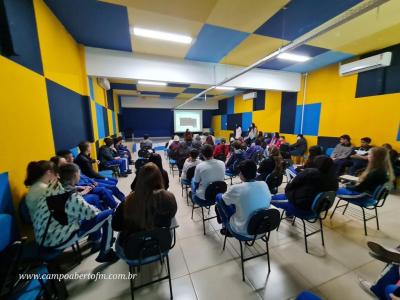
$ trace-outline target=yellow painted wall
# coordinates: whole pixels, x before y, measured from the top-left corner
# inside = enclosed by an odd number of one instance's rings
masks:
[[[251,99],[247,100],[243,100],[243,94],[242,94],[234,97],[234,113],[239,113],[252,111],[253,107],[253,100]]]
[[[94,100],[98,103],[105,107],[107,107],[107,103],[106,94],[105,90],[98,84],[97,79],[96,77],[91,77],[92,79],[94,95]]]
[[[9,172],[9,179],[14,200],[19,199],[26,190],[23,183],[28,162],[34,160],[47,159],[54,154],[54,147],[45,80],[42,76],[12,61],[0,56],[0,84],[2,95],[0,100],[1,104],[0,115],[0,131],[3,142],[0,148],[0,173]]]
[[[268,132],[279,132],[280,123],[281,101],[281,92],[271,91],[266,91],[265,96],[266,97],[265,102],[265,110],[253,111],[253,121],[257,126],[259,131]]]
[[[73,38],[59,21],[52,13],[43,0],[34,0],[34,5],[38,32],[41,54],[45,76],[49,79],[78,93],[82,95],[87,95],[87,86],[85,81],[86,75],[85,69],[83,49],[77,44]]]

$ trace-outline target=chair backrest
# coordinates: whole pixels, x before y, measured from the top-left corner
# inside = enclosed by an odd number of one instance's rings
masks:
[[[189,182],[190,181],[193,179],[195,172],[196,166],[193,166],[189,168],[186,173],[186,178]]]
[[[266,182],[272,194],[276,194],[278,190],[278,187],[282,184],[283,180],[283,173],[281,172],[273,172],[269,174],[266,179]]]
[[[387,183],[379,186],[376,188],[372,196],[372,197],[376,202],[376,206],[381,207],[385,203],[386,199],[389,194],[391,187],[391,183]]]
[[[141,158],[147,158],[151,155],[150,154],[148,147],[145,147],[141,148],[138,152],[138,157]]]
[[[329,191],[325,192],[322,192],[318,194],[317,195],[314,199],[312,206],[312,210],[315,214],[319,215],[323,212],[327,212],[332,206],[335,200],[336,196],[336,192],[334,191]]]
[[[18,210],[21,221],[26,225],[31,225],[32,223],[31,217],[26,203],[26,199],[27,198],[23,197],[20,202],[19,205]]]
[[[221,193],[225,193],[227,190],[227,184],[223,181],[217,181],[210,183],[207,187],[205,191],[205,200],[206,200],[210,201],[215,200],[217,194]]]
[[[47,205],[52,217],[59,223],[64,226],[68,225],[68,216],[65,211],[65,207],[66,203],[70,196],[71,196],[72,192],[66,192],[61,194],[48,196],[46,199]]]
[[[276,209],[262,209],[256,211],[251,217],[248,224],[247,229],[248,234],[253,235],[257,235],[266,233],[271,231],[275,229],[279,226],[280,220],[280,212]]]
[[[132,260],[142,260],[148,257],[159,255],[166,252],[170,250],[172,243],[172,237],[171,232],[169,228],[158,228],[156,229],[132,234],[127,237],[123,246],[124,252],[127,259]]]

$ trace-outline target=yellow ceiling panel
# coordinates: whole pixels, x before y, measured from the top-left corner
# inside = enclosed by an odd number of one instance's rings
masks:
[[[115,89],[114,91],[113,89],[113,93],[117,95],[128,95],[137,96],[138,94],[139,93],[135,90],[119,90]]]
[[[253,32],[271,17],[289,1],[287,0],[244,0],[219,0],[208,18],[207,23],[246,32]]]
[[[138,9],[145,10],[184,19],[202,22],[206,21],[217,1],[218,0],[102,0],[105,2],[121,5]]]
[[[176,99],[188,99],[192,98],[195,94],[185,94],[183,93],[178,95],[177,94]]]
[[[157,13],[133,8],[128,9],[129,22],[131,27],[137,27],[185,35],[195,38],[202,27],[203,23],[165,15]],[[132,36],[131,40],[132,44],[132,48],[135,52],[167,56],[180,58],[184,58],[186,54],[192,45],[193,44],[182,44],[143,37]]]
[[[286,41],[279,39],[274,38],[255,34],[252,34],[248,37],[219,62],[219,63],[246,66],[250,65],[260,59],[264,57],[268,54],[276,50],[280,47],[287,43]]]
[[[392,0],[371,11],[356,18],[320,36],[308,43],[310,45],[322,47],[355,54],[358,54],[400,42],[400,33],[398,30],[400,22],[399,14],[400,10],[400,0]],[[375,41],[378,36],[380,41]],[[393,32],[394,36],[389,34]]]
[[[137,81],[132,79],[125,79],[113,78],[109,78],[109,80],[111,83],[115,83],[132,84],[136,84]]]
[[[158,92],[179,93],[181,93],[186,88],[180,87],[164,86],[142,85],[138,84],[137,87],[137,89],[141,91]]]

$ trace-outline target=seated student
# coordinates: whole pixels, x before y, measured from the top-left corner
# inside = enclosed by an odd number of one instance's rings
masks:
[[[96,208],[85,202],[81,195],[74,190],[66,191],[60,182],[55,182],[50,184],[44,196],[38,202],[36,211],[32,219],[36,241],[41,244],[43,239],[43,246],[62,250],[70,246],[75,241],[71,240],[76,234],[80,239],[98,231],[102,227],[101,237],[100,252],[95,261],[102,262],[116,262],[118,258],[112,249],[112,236],[111,219],[113,212],[112,210],[106,210],[101,212]],[[64,185],[74,187],[78,182],[80,175],[79,167],[74,164],[67,164],[59,167],[59,176]],[[54,213],[66,219],[68,225],[63,225],[54,218],[51,218],[47,233],[44,238],[44,234],[51,214],[47,205],[46,198],[50,196],[63,195],[67,196],[63,199],[58,200],[66,203],[60,204],[64,209]]]
[[[114,180],[106,181],[106,180],[98,182],[97,179],[92,179],[84,174],[80,173],[80,179],[77,187],[86,187],[88,186],[92,188],[88,192],[91,194],[95,194],[99,196],[106,203],[111,204],[110,208],[115,208],[117,204],[113,198],[112,195],[116,196],[122,202],[125,198],[124,194],[116,187],[116,183],[114,183]],[[92,168],[91,161],[89,155],[90,150],[90,146],[88,142],[84,142],[79,144],[80,149],[80,153],[75,160],[82,164],[82,160],[86,159],[89,163]],[[74,163],[74,159],[71,151],[67,150],[63,150],[56,152],[65,159],[67,163]],[[65,162],[59,161],[55,156],[52,160],[58,167],[63,164],[65,164]],[[81,155],[83,150],[86,155]],[[85,167],[87,170],[87,164]]]
[[[337,192],[338,197],[345,198],[362,198],[369,195],[372,195],[377,187],[388,182],[392,182],[394,179],[393,169],[390,160],[388,152],[385,148],[381,147],[375,147],[370,150],[368,157],[368,164],[366,170],[361,174],[357,183],[355,184],[349,184],[344,188],[340,188]]]
[[[250,159],[255,161],[255,156],[258,154],[263,152],[265,150],[261,147],[261,143],[260,140],[255,140],[255,143],[254,143],[247,149],[245,153],[245,157],[246,159]]]
[[[114,139],[114,148],[116,149],[120,156],[125,157],[128,159],[129,164],[133,164],[132,156],[127,146],[123,145],[123,138],[120,136],[119,136]]]
[[[175,135],[171,143],[168,147],[168,148],[167,152],[169,157],[172,159],[176,159],[176,157],[177,151],[180,145],[180,140],[178,135]]]
[[[361,145],[359,148],[355,148],[352,153],[352,155],[350,155],[351,165],[349,169],[349,173],[350,175],[354,175],[361,170],[366,168],[366,167],[368,163],[368,154],[369,150],[373,147],[369,144],[371,143],[371,138],[367,137],[365,137],[361,139]]]
[[[99,163],[99,161],[91,158],[90,155],[90,142],[84,141],[78,145],[80,152],[74,160],[74,162],[80,167],[81,173],[81,177],[87,177],[92,179],[98,183],[108,186],[114,186],[118,183],[118,179],[108,177],[104,177],[94,170],[93,165],[95,163]],[[72,162],[70,158],[73,154],[69,151],[65,155],[61,155],[68,161]]]
[[[340,143],[336,145],[331,155],[331,157],[334,162],[336,176],[338,177],[343,174],[345,168],[349,166],[350,166],[351,162],[350,163],[349,157],[351,154],[353,150],[351,143],[351,139],[349,135],[345,134],[345,135],[340,136]]]
[[[390,159],[395,176],[400,176],[400,166],[399,153],[395,150],[393,149],[391,145],[386,143],[386,144],[381,145],[389,152],[389,155]]]
[[[124,159],[119,156],[114,152],[112,148],[113,144],[113,140],[109,138],[105,138],[104,141],[104,145],[100,147],[99,151],[99,155],[100,165],[105,166],[103,167],[108,167],[112,165],[119,165],[119,167],[120,173],[122,177],[127,177],[127,174],[131,174],[132,172],[128,168],[128,163],[127,159]]]
[[[140,149],[144,149],[144,148],[148,149],[152,149],[153,147],[152,141],[149,139],[149,135],[148,134],[144,134],[143,138],[140,142]]]
[[[400,270],[399,266],[400,262],[400,251],[399,247],[393,249],[389,249],[377,243],[369,241],[367,244],[370,249],[370,254],[374,254],[372,256],[386,262],[387,264],[384,270],[381,272],[380,277],[374,284],[370,282],[359,277],[359,283],[362,289],[374,298],[383,299],[388,299],[397,300],[400,294]],[[397,297],[394,295],[395,293]]]
[[[270,145],[275,145],[276,147],[279,142],[279,140],[280,136],[278,132],[275,132],[272,138],[271,137]]]
[[[226,145],[226,140],[225,138],[221,138],[220,144],[215,147],[214,149],[213,156],[214,158],[222,161],[225,162],[227,157],[229,153],[229,147],[230,146]]]
[[[309,154],[308,158],[302,166],[298,166],[295,170],[296,173],[300,172],[307,168],[312,168],[313,166],[313,162],[315,158],[323,154],[323,151],[321,147],[317,145],[315,145],[309,148]]]
[[[192,148],[194,148],[198,150],[200,150],[202,145],[201,138],[197,133],[194,137],[194,138],[192,142]]]
[[[149,155],[148,161],[145,165],[148,163],[154,163],[159,169],[161,173],[163,180],[163,187],[166,189],[170,188],[169,187],[169,179],[168,172],[163,169],[162,160],[161,156],[157,153],[153,153]],[[134,179],[131,185],[131,190],[134,191],[135,191],[138,178],[140,171],[139,172]]]
[[[37,205],[39,201],[44,195],[50,183],[57,180],[54,162],[42,160],[40,161],[33,161],[28,164],[27,170],[27,174],[24,183],[28,188],[28,192],[25,198],[25,201],[29,211],[30,216],[32,218],[36,211]]]
[[[213,147],[207,144],[203,146],[201,152],[205,160],[196,166],[192,187],[192,197],[196,197],[200,201],[205,199],[205,191],[209,184],[216,181],[224,181],[225,177],[225,164],[221,161],[213,158]]]
[[[117,240],[116,249],[118,256],[124,259],[125,255],[123,249],[126,239],[130,234],[165,227],[170,227],[172,218],[176,215],[177,205],[174,195],[164,189],[162,177],[158,167],[153,163],[147,163],[140,170],[137,182],[137,189],[128,195],[125,202],[120,205],[115,212],[112,221],[112,228],[120,233]]]
[[[185,142],[180,142],[175,154],[176,158],[176,164],[179,170],[181,171],[183,167],[183,165],[186,159],[189,157],[190,149],[187,143]]]
[[[224,224],[220,234],[227,234],[226,226],[229,221],[229,225],[234,232],[243,235],[248,235],[247,228],[248,223],[251,216],[254,212],[260,209],[265,209],[270,206],[271,196],[269,189],[266,183],[262,181],[256,181],[257,166],[252,160],[244,160],[239,165],[240,174],[239,175],[243,183],[230,186],[229,187],[226,193],[217,195],[217,200],[216,213],[217,211],[219,221]],[[230,206],[230,205],[234,205],[234,212]]]
[[[307,142],[305,138],[304,139],[303,134],[298,134],[297,137],[296,143],[290,145],[290,150],[291,150],[290,154],[293,156],[303,156],[307,150]]]
[[[285,194],[277,195],[272,197],[272,204],[277,207],[287,209],[289,205],[288,202],[297,208],[302,210],[309,211],[316,196],[321,192],[332,191],[336,191],[338,187],[338,183],[335,176],[332,159],[324,155],[320,155],[314,159],[313,167],[305,169],[295,177],[287,185],[285,189]]]
[[[236,166],[237,168],[239,162],[245,159],[245,151],[243,151],[242,146],[239,141],[235,141],[233,144],[233,151],[231,152],[230,153],[228,158],[226,162],[226,169],[228,172],[235,173],[236,171]]]
[[[280,136],[277,143],[276,142],[276,146],[279,148],[282,146],[280,145],[284,145],[288,144],[286,141],[285,136]]]
[[[214,147],[215,145],[213,136],[211,135],[207,135],[206,139],[204,143],[205,144],[211,145],[214,149]]]
[[[196,166],[202,162],[198,159],[199,153],[200,152],[196,149],[192,149],[190,152],[190,156],[186,159],[182,170],[181,179],[182,181],[187,179],[187,172],[191,167]]]
[[[282,172],[283,166],[283,160],[279,150],[276,146],[270,146],[268,149],[269,153],[268,157],[261,161],[257,171],[259,174],[256,179],[258,181],[265,181],[268,175],[272,173],[273,172]]]

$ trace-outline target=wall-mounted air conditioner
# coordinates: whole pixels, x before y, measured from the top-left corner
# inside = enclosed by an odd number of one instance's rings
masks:
[[[101,77],[97,78],[98,85],[102,87],[102,88],[106,90],[110,90],[110,83],[108,79],[106,78]]]
[[[346,64],[340,65],[339,72],[340,76],[344,76],[353,74],[370,70],[385,67],[390,66],[391,62],[392,54],[391,52],[387,52],[380,54],[369,57],[359,60]]]
[[[257,97],[257,93],[256,92],[252,92],[250,93],[244,94],[243,96],[243,100],[249,100],[253,99]]]

